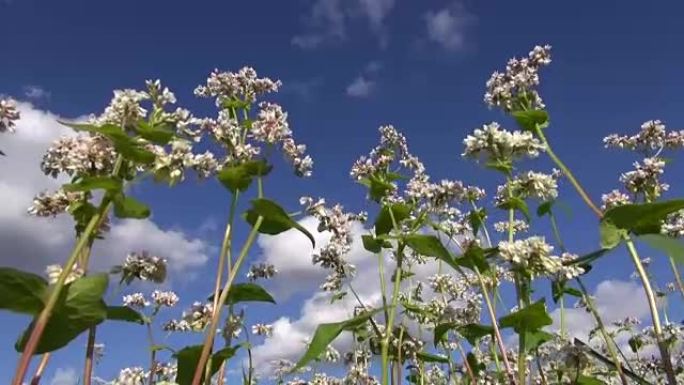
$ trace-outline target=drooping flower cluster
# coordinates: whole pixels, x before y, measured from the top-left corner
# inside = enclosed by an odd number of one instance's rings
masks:
[[[83,176],[95,176],[108,174],[112,171],[116,158],[116,153],[110,141],[103,136],[95,134],[96,135],[81,135],[73,137],[64,136],[55,141],[47,151],[43,157],[41,164],[41,168],[45,174],[55,178],[63,173],[70,176],[78,175]]]
[[[63,270],[61,265],[54,264],[46,266],[45,272],[48,278],[48,284],[56,284]],[[68,284],[80,278],[84,275],[83,269],[76,264],[72,268],[65,281],[65,284]]]
[[[664,171],[665,163],[663,159],[656,157],[644,158],[642,165],[638,162],[634,163],[635,170],[623,173],[620,177],[620,181],[624,184],[625,189],[635,195],[643,195],[649,202],[658,198],[669,189],[669,185],[660,181],[660,178]]]
[[[300,202],[305,208],[306,213],[319,220],[318,232],[330,232],[331,236],[329,242],[313,254],[313,263],[331,271],[321,288],[326,291],[340,291],[344,279],[351,277],[354,273],[355,267],[344,259],[344,255],[350,251],[353,240],[351,232],[352,223],[356,221],[364,222],[368,216],[364,213],[355,214],[344,212],[342,206],[337,204],[330,208],[325,208],[325,200],[321,199],[317,201],[310,197],[301,197]]]
[[[0,133],[8,132],[13,133],[15,130],[15,122],[20,119],[20,112],[17,110],[15,101],[11,99],[0,99]]]
[[[250,266],[249,272],[247,274],[247,278],[251,281],[255,281],[259,279],[269,279],[275,276],[278,272],[274,265],[265,263],[261,263]]]
[[[176,331],[180,332],[193,331],[199,332],[204,330],[209,323],[213,314],[213,303],[208,303],[194,302],[190,309],[186,311],[184,311],[180,320],[172,320],[166,323],[163,328],[167,331]]]
[[[539,70],[551,63],[550,45],[535,46],[526,58],[519,59],[513,58],[508,61],[505,72],[494,72],[486,84],[487,89],[484,98],[485,103],[491,107],[499,107],[506,111],[528,108],[543,109],[544,104],[536,89],[540,83]]]
[[[476,159],[483,158],[485,162],[491,163],[498,162],[509,161],[525,157],[532,158],[536,158],[544,149],[543,145],[531,132],[525,131],[508,131],[500,127],[499,123],[494,122],[485,125],[480,129],[475,129],[472,134],[467,136],[464,140],[465,150],[462,156]]]
[[[152,255],[146,251],[140,252],[132,252],[128,254],[122,266],[116,270],[120,270],[123,280],[130,283],[135,278],[145,281],[149,280],[158,283],[165,281],[167,270],[166,259]]]
[[[559,276],[563,276],[567,279],[571,279],[579,275],[583,272],[582,268],[571,265],[566,266],[562,263],[567,260],[572,259],[569,255],[561,257],[551,255],[553,247],[545,242],[544,238],[535,236],[524,239],[516,240],[512,242],[504,241],[499,242],[498,246],[501,258],[511,264],[512,268],[525,273],[531,276],[545,276],[550,277]]]
[[[27,210],[28,214],[43,217],[53,217],[66,212],[67,208],[72,204],[83,199],[84,195],[82,192],[65,192],[62,188],[53,193],[43,192],[34,197],[32,204]]]

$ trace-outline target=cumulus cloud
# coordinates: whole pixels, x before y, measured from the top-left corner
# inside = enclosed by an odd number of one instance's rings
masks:
[[[39,100],[50,99],[51,93],[43,88],[39,86],[35,85],[28,85],[23,87],[24,96],[29,99],[34,100]]]
[[[362,75],[357,77],[347,86],[346,90],[346,94],[351,97],[363,98],[370,96],[376,85],[375,81],[368,79]]]
[[[79,377],[75,369],[71,368],[57,368],[50,382],[50,385],[77,385],[79,382]]]
[[[304,20],[308,27],[307,32],[295,36],[291,39],[292,44],[303,49],[312,49],[330,41],[340,41],[346,39],[348,24],[357,19],[365,19],[373,32],[378,38],[381,44],[386,44],[387,36],[384,25],[387,17],[394,7],[396,0],[358,0],[354,1],[332,0],[316,0]]]
[[[475,20],[474,16],[467,11],[462,4],[457,2],[448,7],[436,11],[432,10],[425,14],[425,20],[428,38],[448,50],[454,51],[463,48],[465,41],[465,34],[466,30]]]
[[[22,117],[17,123],[17,133],[1,137],[3,151],[8,155],[0,158],[0,209],[0,242],[3,251],[0,256],[0,264],[38,272],[42,272],[46,264],[62,262],[72,247],[74,234],[73,224],[69,216],[63,215],[53,218],[40,218],[29,216],[26,211],[35,195],[42,191],[57,189],[64,180],[56,180],[43,175],[39,167],[44,152],[53,140],[63,135],[75,135],[71,130],[57,123],[58,116],[35,108],[29,103],[22,102],[18,104]],[[190,238],[180,230],[165,229],[148,219],[139,221],[127,220],[114,222],[106,239],[95,243],[92,260],[95,268],[104,269],[120,261],[131,250],[145,249],[171,260],[171,269],[182,271],[202,265],[208,258],[209,247],[203,240]]]

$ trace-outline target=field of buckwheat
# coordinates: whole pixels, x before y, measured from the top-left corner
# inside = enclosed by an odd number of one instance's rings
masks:
[[[454,179],[434,180],[399,128],[387,124],[378,129],[378,144],[349,166],[350,181],[365,191],[369,212],[352,212],[322,197],[301,196],[299,211],[292,213],[282,208],[293,203],[278,202],[278,186],[266,184],[279,156],[292,168],[292,182],[312,175],[315,163],[290,127],[284,107],[269,100],[283,85],[247,66],[234,72],[214,70],[193,92],[216,106],[213,116],[200,116],[177,104],[175,94],[159,80],[148,80],[141,89],[115,90],[107,108],[81,121],[59,121],[78,134],[57,139],[45,152],[39,167],[46,177],[68,181],[53,191],[37,191],[27,213],[42,222],[64,215],[73,219],[73,249],[58,265],[46,266],[44,276],[8,267],[0,269],[0,309],[31,317],[15,346],[18,358],[11,385],[38,384],[53,354],[85,334],[81,384],[142,385],[177,385],[224,384],[228,370],[239,370],[242,385],[260,384],[316,385],[579,384],[684,384],[684,325],[669,317],[667,304],[682,302],[684,287],[679,271],[684,260],[684,199],[662,199],[669,186],[662,177],[671,152],[684,149],[684,131],[672,130],[657,119],[635,124],[637,130],[605,136],[606,160],[614,150],[634,153],[633,169],[616,175],[617,188],[596,201],[586,192],[582,177],[554,152],[553,127],[539,88],[544,69],[552,63],[551,46],[541,44],[522,57],[510,59],[484,83],[485,105],[510,117],[510,128],[494,121],[484,123],[453,146],[499,184],[494,192]],[[128,186],[146,179],[173,187],[212,177],[224,185],[227,210],[224,235],[212,260],[214,276],[194,282],[209,294],[185,309],[178,309],[179,296],[164,285],[171,261],[143,250],[130,250],[123,263],[104,272],[91,272],[90,249],[108,235],[112,222],[122,219],[136,220],[150,217],[150,209]],[[276,266],[245,261],[260,234],[275,235],[291,230],[311,244],[310,262],[328,274],[319,287],[330,301],[352,301],[355,309],[349,317],[318,325],[298,361],[275,360],[269,377],[263,377],[251,358],[255,341],[272,338],[273,325],[245,321],[250,302],[276,302],[261,281],[279,279]],[[650,317],[605,322],[585,282],[596,262],[618,250],[642,286]],[[135,341],[150,358],[134,367],[122,368],[117,378],[101,379],[92,373],[104,353],[96,332],[103,323],[132,323],[146,330],[147,340]],[[577,255],[578,245],[566,244],[557,219],[558,183],[567,183],[587,207],[582,223],[601,235],[593,253]],[[375,277],[382,297],[369,304],[354,288],[355,265],[345,257],[357,243],[377,258]],[[588,339],[575,338],[566,329],[565,311],[572,308],[585,309],[593,321]],[[0,134],[13,135],[22,117],[14,99],[1,99],[0,104]],[[672,267],[667,276],[655,276],[641,245],[659,250]],[[182,332],[195,340],[186,346],[168,346],[164,336]],[[305,216],[315,218],[318,233],[326,233],[325,243],[298,221]],[[556,167],[536,171],[529,159],[547,157]],[[439,272],[424,278],[416,274],[426,263],[437,263]],[[551,328],[550,308],[560,309],[560,328]],[[332,342],[351,337],[348,351],[337,351]],[[361,225],[368,230],[360,239],[353,239],[352,227]],[[245,227],[247,238],[234,241],[234,228]],[[0,141],[4,157],[14,156]],[[673,175],[672,182],[681,183],[681,176]],[[536,287],[549,288],[546,296]],[[240,213],[241,201],[249,208]]]

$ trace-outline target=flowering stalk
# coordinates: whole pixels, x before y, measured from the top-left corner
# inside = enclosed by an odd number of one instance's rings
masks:
[[[656,340],[667,377],[669,385],[676,385],[677,381],[666,342],[663,339],[662,328],[653,290],[650,284],[647,273],[644,268],[633,242],[629,236],[625,236],[624,239],[628,250],[639,275],[647,298],[652,319]]]

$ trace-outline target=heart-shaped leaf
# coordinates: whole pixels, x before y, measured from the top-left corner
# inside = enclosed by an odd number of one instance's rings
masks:
[[[265,234],[276,235],[293,228],[297,229],[309,239],[314,247],[315,245],[315,240],[312,234],[302,226],[291,218],[279,205],[274,202],[267,199],[260,198],[252,201],[252,207],[246,213],[245,218],[250,225],[254,226],[259,216],[264,218],[259,228],[259,232]]]

